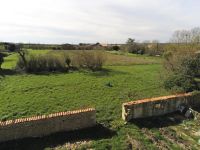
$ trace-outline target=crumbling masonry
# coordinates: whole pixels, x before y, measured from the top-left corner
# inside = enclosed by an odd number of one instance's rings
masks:
[[[187,93],[185,94],[180,94],[168,96],[153,98],[140,100],[123,103],[122,108],[122,116],[123,120],[128,121],[129,121],[132,119],[149,117],[156,116],[158,116],[174,112],[178,110],[181,105],[186,105],[190,107],[195,107],[200,106],[200,93]]]
[[[36,116],[35,117],[19,119],[6,121],[4,122],[0,122],[0,142],[4,142],[5,141],[19,139],[29,137],[39,137],[47,135],[58,132],[75,130],[80,129],[91,127],[96,125],[96,113],[95,109],[91,108],[87,108],[89,109],[77,110],[75,111],[61,112],[48,115]]]

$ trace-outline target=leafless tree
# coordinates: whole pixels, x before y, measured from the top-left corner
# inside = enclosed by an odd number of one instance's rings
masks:
[[[184,43],[188,44],[189,43],[199,43],[200,41],[200,28],[198,27],[194,28],[190,29],[192,30],[178,30],[174,32],[170,41],[173,43],[178,43],[176,44]]]

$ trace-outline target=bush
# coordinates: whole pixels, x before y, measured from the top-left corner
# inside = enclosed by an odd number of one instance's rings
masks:
[[[105,61],[105,58],[102,52],[96,51],[85,51],[81,52],[78,52],[73,55],[73,59],[67,54],[65,52],[60,54],[56,53],[49,53],[41,55],[26,55],[26,65],[24,62],[22,58],[20,56],[17,63],[16,69],[21,70],[32,73],[45,72],[64,72],[70,70],[68,69],[72,69],[72,70],[80,68],[87,69],[94,71],[96,71],[101,70],[103,65]]]
[[[63,54],[64,60],[68,67],[70,68],[71,66],[71,59],[69,55],[67,53],[63,52]]]
[[[111,48],[115,51],[119,51],[120,49],[120,47],[116,45]]]
[[[22,70],[26,70],[24,71],[32,73],[43,72],[63,72],[68,70],[70,68],[68,68],[64,57],[60,55],[46,54],[44,55],[32,55],[28,56],[27,61],[27,65],[25,65],[23,59],[22,61],[21,57],[20,57],[17,63],[17,68]]]
[[[180,70],[184,73],[182,74],[186,74],[187,75],[196,78],[194,77],[199,77],[200,75],[200,55],[191,55],[186,57],[181,61],[180,68]]]
[[[170,71],[175,71],[178,66],[178,59],[176,59],[176,56],[178,55],[173,55],[175,54],[171,51],[168,51],[163,54],[164,60],[164,67],[166,70],[172,72]],[[180,60],[180,57],[179,58]]]
[[[194,90],[197,90],[198,88],[196,83],[194,79],[190,77],[186,76],[183,74],[173,74],[167,78],[164,83],[164,87],[169,90],[174,90],[182,92],[190,92]]]
[[[73,60],[73,64],[79,68],[83,68],[88,69],[94,71],[96,71],[101,70],[103,65],[105,61],[105,58],[102,52],[92,51],[84,51],[77,53],[74,58]]]
[[[168,52],[164,54],[165,62],[164,64],[165,68],[169,73],[169,74],[164,83],[165,88],[168,89],[179,89],[183,91],[188,92],[199,89],[197,85],[198,85],[195,79],[196,78],[200,76],[200,55],[194,54],[185,54],[184,52],[184,55],[179,53],[174,53]]]

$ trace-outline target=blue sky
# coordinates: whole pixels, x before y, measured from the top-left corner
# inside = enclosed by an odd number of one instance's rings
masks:
[[[90,42],[113,43],[124,43],[128,37],[134,38],[139,41],[150,40],[158,40],[162,42],[167,42],[175,30],[182,29],[188,29],[200,26],[200,21],[199,17],[200,11],[199,7],[200,5],[200,0],[0,0],[1,7],[0,12],[0,41],[22,42],[43,43],[69,43]]]

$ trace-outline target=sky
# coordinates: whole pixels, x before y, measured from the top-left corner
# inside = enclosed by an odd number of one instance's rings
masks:
[[[200,11],[200,0],[0,0],[1,7],[0,10],[0,41],[14,42],[60,44],[65,43],[75,44],[78,43],[93,43],[97,42],[104,43],[124,43],[129,38],[133,38],[141,42],[145,40],[158,40],[161,42],[168,42],[171,36],[175,30],[184,29],[189,29],[200,26],[200,21],[199,17]]]

